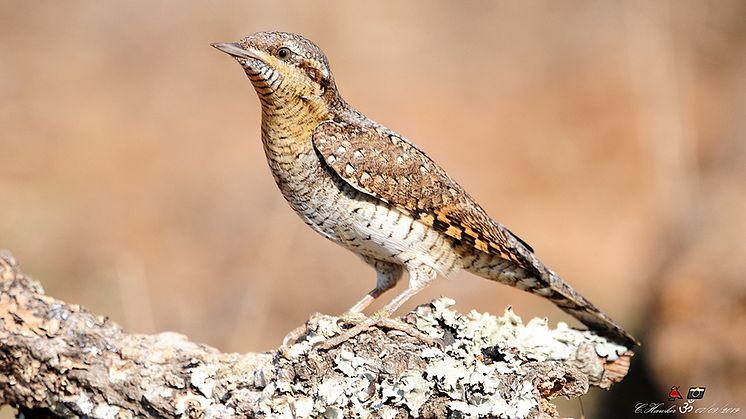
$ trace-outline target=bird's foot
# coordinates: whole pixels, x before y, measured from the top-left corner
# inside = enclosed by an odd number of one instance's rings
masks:
[[[308,325],[304,324],[299,326],[287,333],[283,339],[282,346],[283,348],[287,348],[291,346],[296,343],[300,337],[304,336],[307,332],[307,326]]]
[[[310,316],[310,321],[303,324],[290,331],[283,339],[282,348],[288,348],[294,344],[298,343],[298,340],[303,337],[308,333],[308,328],[309,322],[312,322],[322,316],[323,314],[316,312]]]
[[[343,322],[355,325],[354,327],[324,341],[316,343],[314,347],[320,350],[329,350],[364,332],[375,325],[388,329],[400,331],[419,340],[428,345],[435,345],[440,347],[444,347],[444,343],[442,339],[438,338],[434,338],[419,330],[413,326],[403,322],[389,318],[387,313],[383,311],[375,313],[371,318],[358,313],[347,313],[339,319]]]
[[[368,319],[364,314],[360,312],[356,312],[351,310],[351,311],[346,312],[338,317],[337,323],[344,323],[353,325],[357,325],[364,322]]]
[[[433,337],[418,329],[414,326],[398,320],[387,318],[382,318],[377,323],[378,326],[392,330],[396,330],[406,334],[428,345],[437,346],[441,349],[444,349],[446,345],[443,338]]]

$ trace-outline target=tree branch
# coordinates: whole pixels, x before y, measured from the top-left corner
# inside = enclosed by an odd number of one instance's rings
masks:
[[[312,345],[340,332],[339,318],[316,314],[306,323],[304,335],[292,346],[267,353],[228,354],[187,340],[185,336],[168,332],[155,335],[128,334],[108,319],[45,295],[39,283],[22,274],[10,253],[0,253],[0,404],[11,404],[26,413],[51,417],[84,416],[100,418],[159,417],[367,417],[391,418],[412,416],[433,417],[545,417],[558,416],[549,400],[558,396],[576,397],[586,393],[589,385],[607,388],[625,377],[632,352],[588,332],[575,331],[563,324],[549,330],[545,320],[533,319],[525,325],[509,308],[501,317],[473,312],[465,316],[450,309],[451,299],[438,299],[400,318],[426,334],[444,339],[445,348],[428,346],[398,330],[376,327],[327,352],[312,349]]]

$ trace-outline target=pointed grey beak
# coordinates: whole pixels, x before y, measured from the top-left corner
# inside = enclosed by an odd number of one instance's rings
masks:
[[[261,58],[257,54],[250,50],[245,49],[237,43],[233,42],[228,42],[226,43],[213,43],[210,45],[219,50],[236,58],[252,59],[261,61]]]

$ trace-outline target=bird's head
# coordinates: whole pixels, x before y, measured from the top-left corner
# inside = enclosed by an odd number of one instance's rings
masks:
[[[239,63],[252,83],[261,101],[263,106],[281,107],[287,105],[295,104],[300,100],[311,102],[334,101],[337,97],[337,92],[327,59],[319,47],[307,39],[299,35],[281,32],[258,32],[236,42],[220,43],[213,43],[212,46],[234,57]]]

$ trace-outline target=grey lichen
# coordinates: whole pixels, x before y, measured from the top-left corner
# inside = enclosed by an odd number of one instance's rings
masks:
[[[385,381],[380,385],[381,389],[381,396],[384,401],[392,402],[394,406],[406,406],[409,412],[414,416],[419,416],[419,408],[430,398],[432,387],[432,383],[425,379],[422,372],[415,370],[407,370],[394,379]]]
[[[319,365],[319,369],[305,379],[295,376],[295,384],[269,386],[263,394],[263,413],[269,416],[303,417],[284,407],[303,402],[302,412],[310,416],[334,417],[339,413],[346,417],[385,417],[396,407],[400,414],[412,416],[439,414],[457,417],[492,417],[523,418],[537,416],[540,412],[540,399],[560,396],[577,397],[588,390],[588,379],[573,367],[580,347],[595,347],[601,376],[590,380],[600,386],[604,384],[603,365],[627,353],[627,349],[611,343],[589,332],[574,330],[562,323],[551,330],[544,319],[534,319],[525,324],[510,308],[500,317],[473,311],[466,316],[452,310],[453,300],[442,298],[417,308],[406,320],[432,337],[443,338],[446,344],[443,348],[415,343],[414,339],[392,329],[386,335],[380,329],[352,339],[327,354],[314,349],[313,344],[343,331],[334,317],[320,316],[309,321],[306,335],[276,358],[275,366],[283,369],[297,363]],[[565,371],[556,377],[562,383],[552,392],[546,392],[546,386],[539,388],[544,375],[538,365]],[[306,400],[314,400],[313,406]]]

